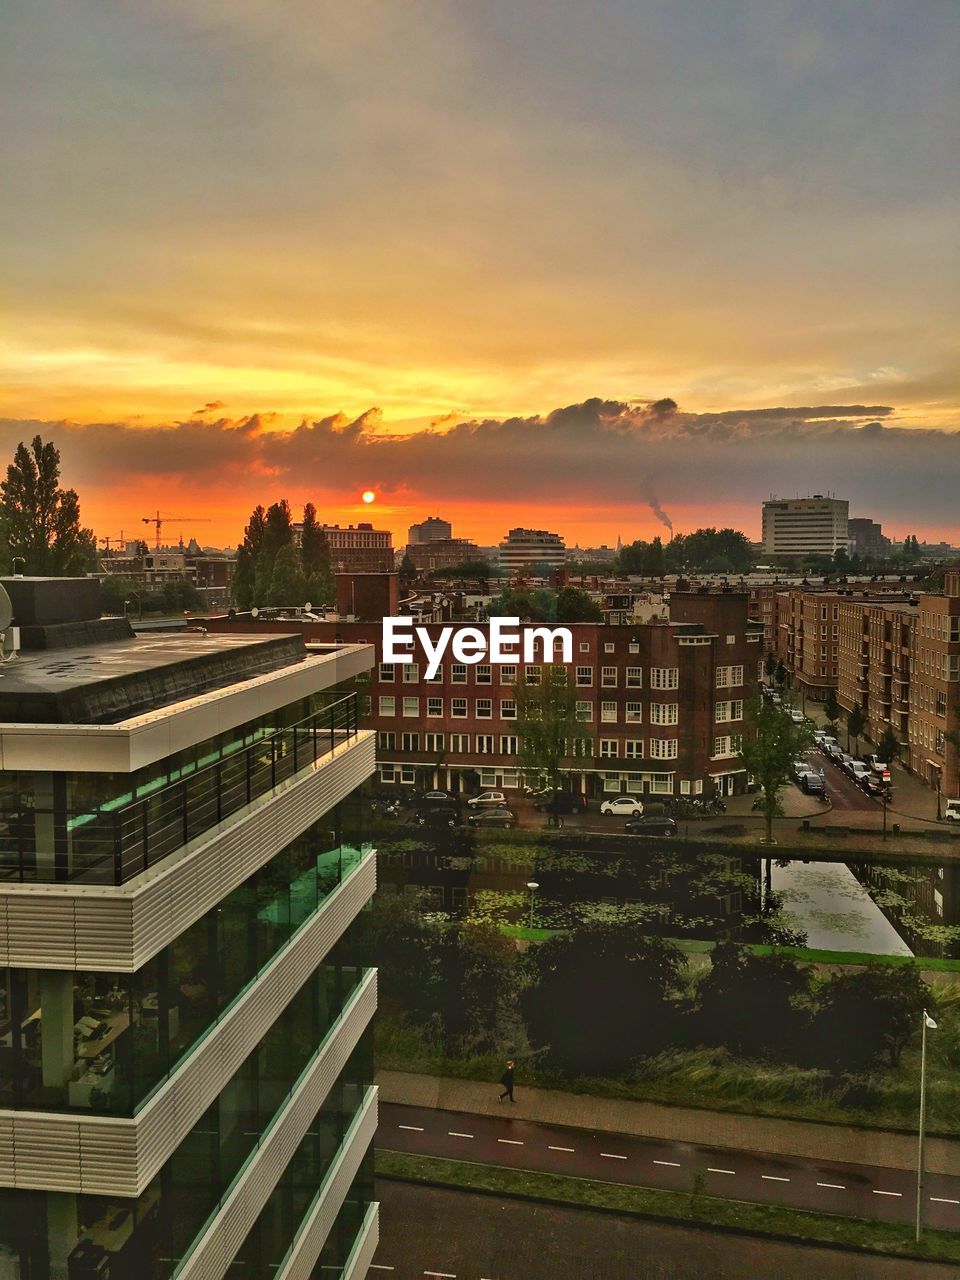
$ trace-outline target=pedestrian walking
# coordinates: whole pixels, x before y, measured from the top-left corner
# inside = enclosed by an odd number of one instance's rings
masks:
[[[500,1083],[504,1086],[503,1090],[498,1097],[501,1104],[507,1097],[511,1103],[515,1103],[515,1099],[513,1094],[514,1080],[514,1060],[508,1060],[503,1074],[500,1079]]]

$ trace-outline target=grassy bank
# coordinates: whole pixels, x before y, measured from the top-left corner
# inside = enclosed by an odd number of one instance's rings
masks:
[[[745,1233],[788,1238],[879,1253],[960,1263],[960,1236],[951,1233],[927,1231],[918,1247],[910,1227],[871,1221],[867,1222],[767,1205],[759,1205],[707,1196],[698,1188],[688,1192],[674,1192],[580,1179],[380,1150],[375,1154],[377,1176],[508,1196],[518,1196],[556,1203]]]
[[[777,1063],[739,1060],[722,1049],[675,1050],[641,1062],[633,1072],[621,1078],[567,1077],[529,1062],[518,1063],[518,1080],[529,1085],[572,1092],[757,1115],[912,1131],[917,1121],[919,1066],[919,1047],[913,1044],[904,1054],[899,1066],[852,1077],[833,1077],[827,1072]],[[960,987],[950,987],[938,995],[939,1030],[928,1037],[928,1132],[954,1138],[960,1130]],[[411,1028],[395,1020],[385,1011],[375,1023],[377,1061],[380,1068],[488,1081],[498,1079],[503,1066],[501,1053],[451,1058]]]

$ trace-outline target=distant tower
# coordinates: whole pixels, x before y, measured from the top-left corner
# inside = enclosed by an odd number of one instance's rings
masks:
[[[618,556],[622,550],[622,540],[620,535],[618,534],[616,545],[616,551]]]

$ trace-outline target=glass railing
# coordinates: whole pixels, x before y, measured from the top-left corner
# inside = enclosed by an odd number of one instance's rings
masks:
[[[30,807],[0,809],[0,878],[31,882],[124,883],[284,783],[358,734],[358,697],[351,692],[296,724],[280,729],[232,755],[120,806],[83,811]]]

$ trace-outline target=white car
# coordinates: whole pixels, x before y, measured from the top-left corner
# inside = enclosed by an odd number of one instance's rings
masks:
[[[602,815],[615,815],[634,817],[639,817],[643,815],[643,804],[639,799],[628,795],[622,795],[603,802],[599,808]]]
[[[802,711],[791,709],[789,712],[790,719],[796,724],[805,724],[806,718]]]
[[[960,799],[948,799],[943,814],[943,819],[960,823]]]
[[[485,791],[467,801],[468,807],[474,810],[484,808],[507,808],[507,799],[504,793],[500,791]]]

